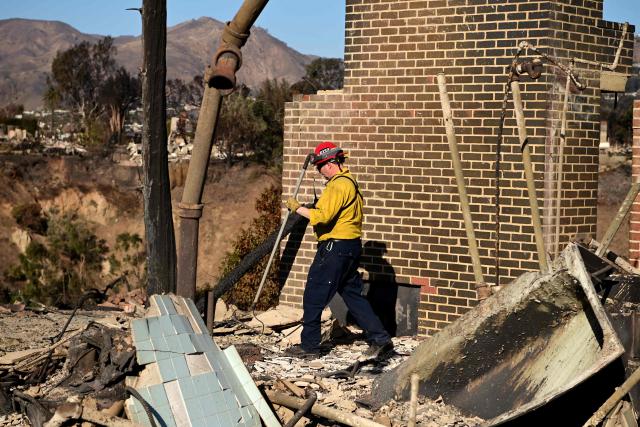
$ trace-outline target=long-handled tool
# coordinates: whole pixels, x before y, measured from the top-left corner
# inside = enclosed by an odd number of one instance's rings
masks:
[[[451,154],[451,158],[454,169],[461,209],[463,216],[469,250],[472,262],[475,279],[475,287],[478,299],[483,300],[489,297],[491,293],[483,275],[479,252],[472,221],[469,199],[467,194],[462,165],[459,153],[455,130],[453,124],[453,117],[446,85],[446,78],[443,73],[439,73],[437,77],[446,132]]]
[[[276,252],[278,250],[280,241],[290,213],[291,211],[287,210],[283,219],[281,227],[277,236],[271,253],[255,297],[249,310],[253,312],[259,299],[265,282],[267,277]],[[297,197],[302,180],[306,172],[307,168],[313,157],[313,153],[309,153],[306,157],[299,176],[294,190],[293,197]]]
[[[547,254],[545,248],[535,184],[532,159],[526,129],[525,118],[519,83],[519,75],[523,73],[513,73],[515,74],[511,82],[511,89],[519,137],[528,192],[531,212],[532,225],[534,229],[535,240],[538,256],[538,261],[542,272],[549,272],[549,263]],[[538,78],[540,74],[537,72],[527,72],[533,78]]]

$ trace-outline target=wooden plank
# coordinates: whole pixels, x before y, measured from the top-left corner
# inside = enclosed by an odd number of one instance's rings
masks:
[[[627,81],[629,76],[625,74],[616,72],[603,70],[600,77],[600,89],[603,91],[624,93]]]

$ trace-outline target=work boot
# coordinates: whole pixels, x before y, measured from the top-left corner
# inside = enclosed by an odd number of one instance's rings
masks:
[[[322,356],[322,352],[320,348],[308,349],[303,348],[301,345],[293,345],[285,350],[284,353],[286,356],[293,357],[301,359],[311,359],[318,358]]]
[[[381,344],[372,343],[363,353],[363,356],[368,359],[380,359],[390,354],[394,349],[394,345],[391,340]]]

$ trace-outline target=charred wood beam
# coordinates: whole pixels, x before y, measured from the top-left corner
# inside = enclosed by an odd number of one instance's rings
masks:
[[[143,59],[142,82],[143,117],[142,151],[143,161],[143,191],[145,234],[147,261],[147,291],[149,295],[176,291],[176,252],[168,168],[165,89],[166,75],[166,0],[144,0],[142,13],[143,31]]]

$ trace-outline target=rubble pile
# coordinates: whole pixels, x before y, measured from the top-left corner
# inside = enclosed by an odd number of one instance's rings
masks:
[[[416,424],[425,427],[439,427],[443,426],[456,427],[476,426],[481,424],[483,420],[477,417],[472,418],[464,417],[457,408],[446,404],[440,399],[433,401],[423,397],[419,397],[416,415]],[[381,413],[387,413],[390,420],[394,420],[395,425],[403,426],[409,424],[409,402],[391,401],[378,410]]]
[[[4,353],[0,358],[0,426],[21,425],[47,426],[52,427],[61,425],[70,419],[97,420],[116,420],[122,409],[122,402],[126,397],[124,386],[124,376],[136,374],[135,354],[128,325],[130,316],[99,311],[88,311],[78,312],[70,319],[70,313],[22,311],[0,317],[0,324],[12,329],[11,334],[3,333],[0,342],[11,342],[11,346],[2,346]],[[32,329],[39,324],[42,329]],[[79,412],[69,408],[80,408]]]
[[[383,361],[365,360],[354,370],[354,364],[362,355],[367,346],[361,331],[352,325],[342,328],[332,319],[328,310],[323,313],[323,335],[326,341],[331,341],[331,352],[317,359],[305,360],[287,356],[285,349],[292,344],[299,343],[300,323],[303,311],[289,307],[280,307],[260,314],[249,322],[250,315],[219,303],[216,307],[216,317],[221,323],[214,330],[216,342],[223,347],[235,344],[249,368],[254,381],[265,389],[292,394],[304,399],[309,391],[315,392],[319,404],[388,426],[406,426],[408,419],[408,403],[392,402],[374,411],[367,408],[365,397],[370,393],[374,380],[380,373],[390,371],[406,360],[422,340],[415,337],[393,337],[395,351]],[[418,425],[430,426],[471,427],[481,424],[482,419],[464,417],[456,408],[445,404],[442,400],[434,401],[422,398],[419,402],[416,420]],[[275,404],[280,419],[285,421],[293,415],[293,410]],[[333,426],[315,420],[318,426]],[[297,324],[291,325],[292,320],[297,318]],[[263,327],[257,319],[265,322]]]
[[[218,424],[210,420],[235,411],[243,418],[237,425],[258,425],[258,415],[267,426],[283,425],[294,416],[296,408],[272,403],[273,414],[259,389],[267,396],[282,395],[304,400],[313,392],[317,398],[312,410],[327,408],[342,416],[352,416],[375,425],[398,426],[407,425],[407,405],[393,402],[374,411],[361,399],[369,394],[375,377],[382,372],[391,370],[408,357],[421,340],[411,337],[394,338],[395,352],[383,361],[363,361],[353,366],[367,346],[356,327],[340,328],[327,311],[323,317],[324,337],[333,344],[328,353],[315,360],[305,360],[287,356],[285,349],[298,341],[302,311],[287,307],[278,307],[253,317],[230,306],[218,305],[215,341],[211,339],[201,318],[190,301],[175,297],[153,296],[150,309],[142,310],[143,295],[125,290],[108,294],[106,311],[77,311],[62,336],[57,337],[72,313],[47,309],[37,312],[18,307],[6,308],[0,316],[0,379],[0,426],[28,425],[52,427],[66,425],[150,425],[142,403],[132,396],[136,389],[155,414],[169,421],[166,425],[178,425],[181,418],[198,421],[204,425],[236,425],[234,422]],[[416,424],[459,427],[478,425],[479,419],[466,419],[456,409],[445,404],[421,399]],[[207,389],[207,408],[194,405],[184,384]],[[335,420],[306,413],[295,425],[334,426]],[[233,403],[221,412],[216,395],[216,384],[230,396],[223,401],[240,403],[237,410]],[[160,392],[166,393],[167,402],[176,402],[175,396],[181,396],[182,404],[162,407]],[[176,358],[182,358],[186,363],[182,372]]]

